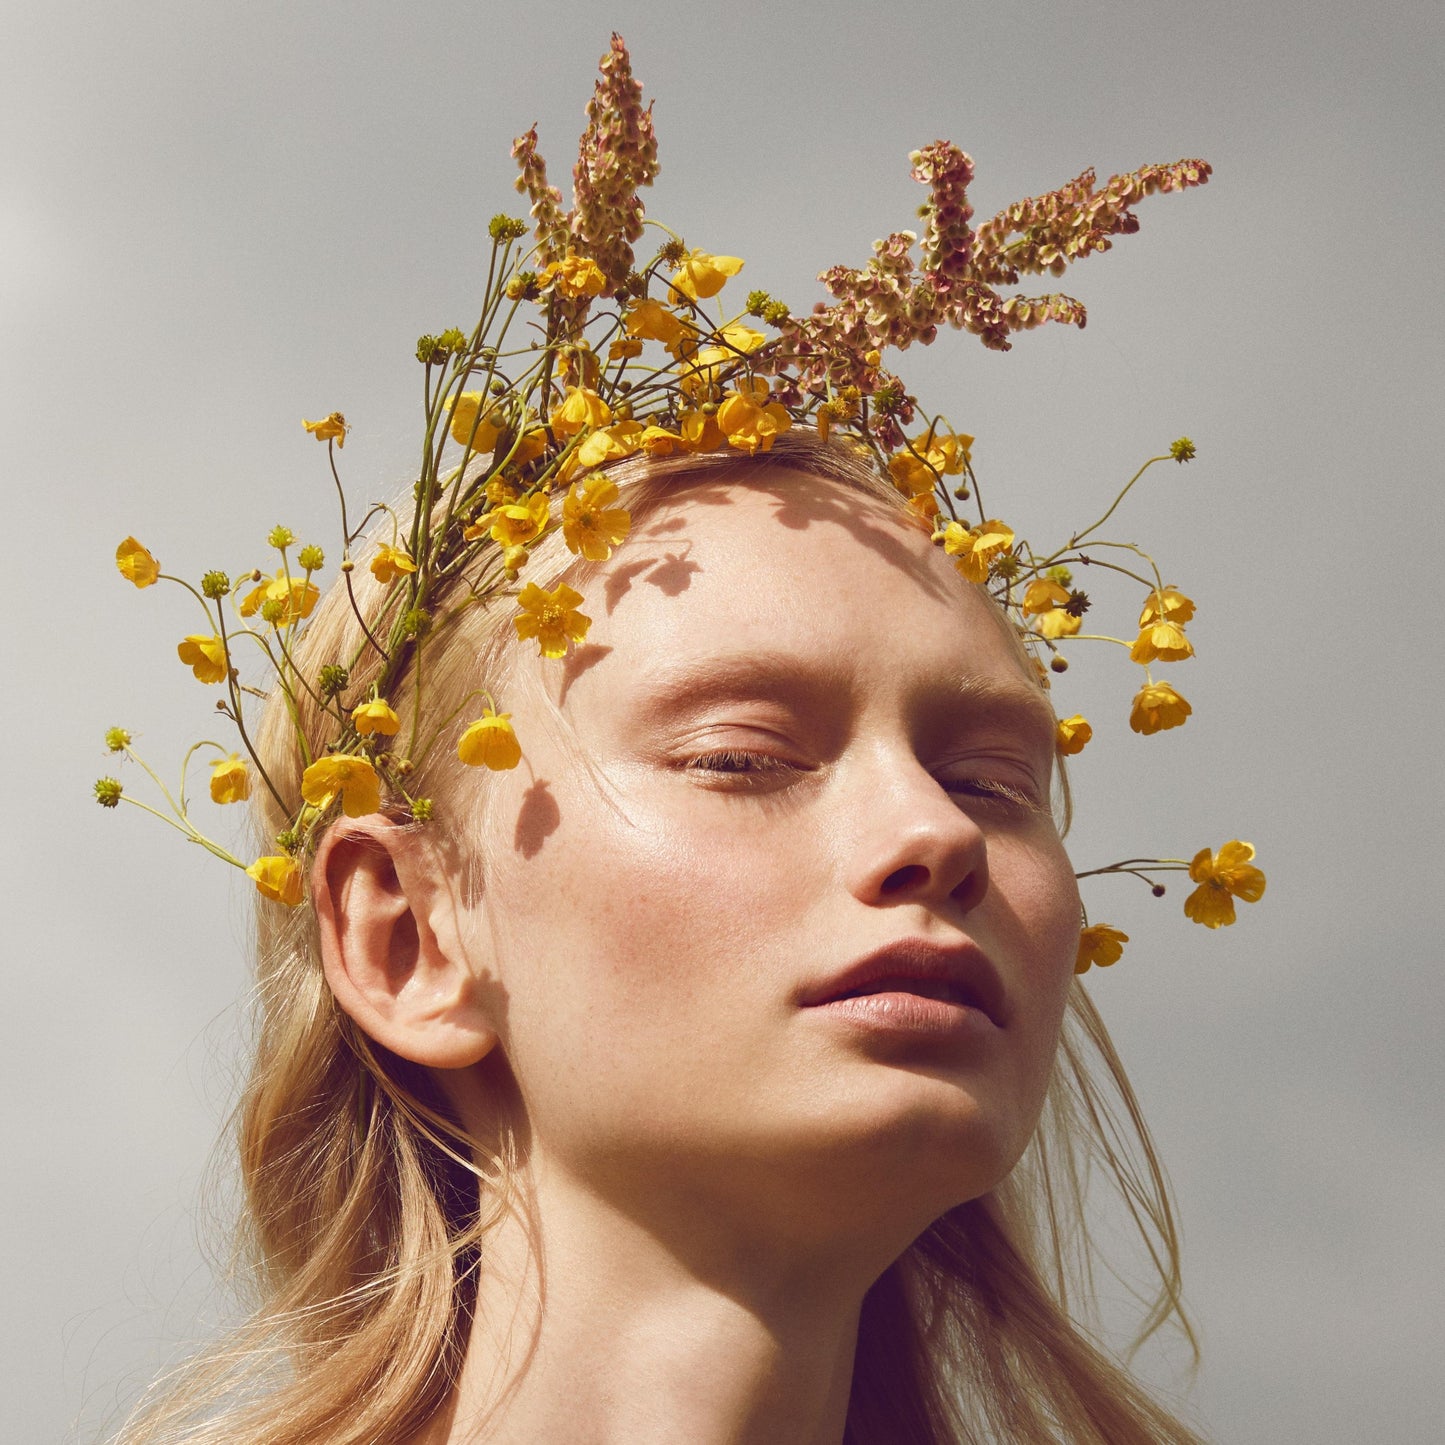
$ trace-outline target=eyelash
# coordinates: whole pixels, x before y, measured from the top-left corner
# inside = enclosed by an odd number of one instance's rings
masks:
[[[686,771],[710,773],[736,784],[755,785],[771,776],[802,771],[797,766],[771,754],[738,749],[722,749],[688,759],[683,766]],[[940,777],[939,784],[949,793],[961,793],[980,803],[1033,812],[1041,811],[1041,804],[1027,792],[997,779],[968,778],[950,782]]]

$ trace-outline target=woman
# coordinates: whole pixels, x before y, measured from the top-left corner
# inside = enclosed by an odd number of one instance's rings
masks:
[[[239,1131],[258,1307],[233,1344],[195,1367],[123,1440],[428,1445],[510,1442],[1185,1442],[1195,1439],[1089,1339],[1070,1311],[1089,1308],[1081,1180],[1093,1162],[1111,1170],[1159,1268],[1160,1292],[1142,1333],[1179,1313],[1176,1240],[1161,1174],[1122,1069],[1076,975],[1081,905],[1061,839],[1060,735],[1036,664],[984,581],[1018,577],[1001,523],[941,525],[934,485],[966,472],[968,440],[934,426],[905,442],[913,405],[846,314],[797,324],[765,296],[754,308],[784,333],[776,347],[701,309],[742,263],[668,245],[639,281],[629,245],[637,212],[587,256],[560,249],[550,215],[541,162],[519,141],[545,270],[497,267],[478,331],[423,338],[429,422],[416,508],[373,537],[318,605],[311,576],[323,559],[278,528],[283,567],[239,604],[280,674],[251,747],[262,831],[281,850],[248,868],[261,891],[259,1038]],[[200,588],[222,620],[178,651],[245,723],[222,603],[244,590],[212,572]],[[640,104],[616,41],[598,131],[644,171]],[[486,334],[504,299],[542,306],[547,344],[522,354],[520,379]],[[609,376],[584,336],[589,304],[613,299]],[[234,757],[214,764],[212,798],[244,797],[251,773]],[[129,538],[117,560],[137,586],[156,580],[155,561]],[[928,161],[942,228],[958,151]],[[673,361],[627,381],[643,340],[665,346]],[[488,705],[455,749],[436,744],[481,695]],[[1174,626],[1177,593],[1155,584],[1153,634]],[[666,305],[646,291],[660,261],[675,269]],[[335,451],[346,431],[336,416],[307,426]],[[833,388],[842,356],[858,384]],[[630,411],[651,386],[647,426]],[[521,231],[493,222],[504,251]]]

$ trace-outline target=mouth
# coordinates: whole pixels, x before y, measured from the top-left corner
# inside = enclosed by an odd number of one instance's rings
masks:
[[[801,1007],[820,1007],[855,999],[906,996],[977,1012],[1001,1029],[1006,1024],[1006,1002],[1001,978],[984,952],[968,939],[950,943],[927,939],[904,939],[873,952],[825,980],[804,989],[797,1000]]]

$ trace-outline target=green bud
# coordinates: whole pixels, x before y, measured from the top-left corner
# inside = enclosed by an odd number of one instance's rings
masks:
[[[284,852],[289,854],[295,852],[300,842],[299,834],[293,829],[286,829],[276,834],[276,845]]]
[[[201,584],[203,594],[209,599],[216,600],[227,595],[230,589],[230,579],[224,571],[212,570],[204,574]]]
[[[752,316],[762,318],[767,308],[772,303],[772,298],[766,290],[756,289],[749,292],[746,303],[746,313]]]
[[[425,636],[432,626],[432,616],[423,608],[413,608],[403,617],[401,626],[405,637],[418,638]]]
[[[437,339],[429,334],[424,334],[418,338],[415,352],[417,360],[423,364],[433,364],[437,361],[438,345]]]
[[[762,312],[762,317],[769,325],[779,325],[788,320],[791,313],[785,303],[780,301],[771,301]]]
[[[491,239],[499,244],[522,238],[526,233],[527,227],[524,221],[510,217],[503,213],[498,213],[491,218],[488,227],[488,232]]]
[[[453,327],[445,330],[437,339],[437,345],[450,353],[459,353],[465,350],[467,345],[467,338],[460,329]]]
[[[97,801],[102,807],[111,808],[116,807],[121,798],[123,790],[122,785],[119,780],[109,777],[102,777],[94,784],[94,793]]]
[[[425,823],[431,821],[433,814],[433,801],[428,798],[417,798],[412,801],[411,810],[413,820],[420,823]]]
[[[279,624],[286,614],[288,609],[286,600],[278,598],[269,598],[261,604],[260,613],[263,620],[273,626]]]
[[[268,544],[278,550],[291,546],[296,540],[295,535],[285,526],[278,524],[268,535]]]
[[[131,741],[131,736],[128,731],[120,727],[112,727],[107,730],[104,736],[107,749],[113,753],[123,751]]]
[[[1067,588],[1071,587],[1074,578],[1069,568],[1060,565],[1049,568],[1045,574],[1047,579],[1062,587]]]
[[[308,572],[315,572],[321,570],[324,566],[325,560],[323,548],[313,544],[302,548],[298,555],[298,562],[303,569]]]
[[[1173,442],[1169,449],[1170,456],[1177,462],[1182,464],[1193,459],[1197,453],[1196,446],[1189,437],[1181,437]]]
[[[324,697],[331,697],[343,691],[349,684],[349,670],[340,664],[326,664],[320,670],[318,679],[321,692]]]

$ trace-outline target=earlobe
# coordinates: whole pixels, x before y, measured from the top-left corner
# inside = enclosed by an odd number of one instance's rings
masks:
[[[446,875],[426,837],[373,814],[359,819],[337,819],[322,840],[312,870],[312,889],[325,976],[339,1004],[364,1033],[401,1057],[432,1068],[457,1069],[479,1062],[496,1044],[498,1036],[463,948],[455,897],[441,881]]]

